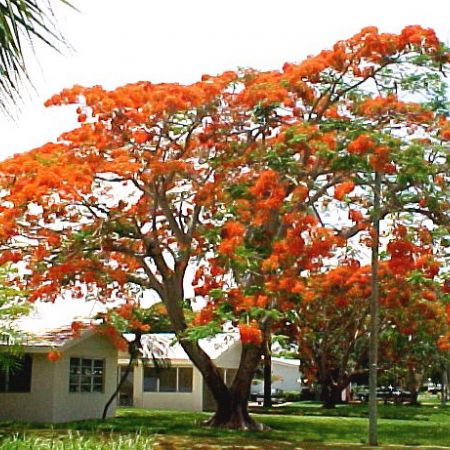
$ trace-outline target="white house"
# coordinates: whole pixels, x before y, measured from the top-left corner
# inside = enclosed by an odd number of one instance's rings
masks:
[[[278,391],[301,392],[301,384],[300,361],[299,359],[291,359],[275,357],[271,357],[272,387],[272,392],[274,393]],[[254,379],[252,383],[251,392],[253,394],[262,394],[264,390],[264,382],[260,379]]]
[[[202,377],[180,345],[175,339],[174,334],[150,334],[142,336],[143,358],[133,368],[132,372],[122,387],[120,394],[119,403],[123,405],[154,409],[202,411],[215,409],[214,400]],[[200,346],[210,357],[223,374],[226,384],[231,385],[239,365],[242,347],[237,333],[223,334],[200,340]],[[300,390],[299,377],[299,363],[279,358],[273,358],[274,387],[284,390]],[[128,354],[119,354],[119,361],[120,372],[124,371],[128,361]]]
[[[0,371],[0,419],[40,422],[61,422],[101,417],[104,406],[117,386],[117,365],[118,353],[107,337],[98,334],[91,330],[86,330],[74,339],[71,328],[61,328],[54,330],[50,330],[31,336],[24,346],[24,355],[20,367],[14,370]],[[60,358],[53,362],[48,359],[49,351],[60,351]],[[114,414],[115,408],[113,404],[109,410],[109,416]]]

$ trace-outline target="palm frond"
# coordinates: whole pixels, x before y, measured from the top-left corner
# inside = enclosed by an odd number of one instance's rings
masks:
[[[24,59],[23,46],[24,41],[30,42],[32,46],[35,42],[41,42],[57,51],[68,45],[62,35],[58,30],[56,20],[50,0],[0,0],[0,109],[8,114],[10,109],[20,97],[21,85],[30,81]],[[54,0],[54,3],[59,2],[74,9],[73,5],[66,0]]]

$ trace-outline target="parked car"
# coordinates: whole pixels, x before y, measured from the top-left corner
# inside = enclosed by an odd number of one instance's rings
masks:
[[[271,391],[271,399],[273,404],[277,404],[284,403],[286,400],[284,396],[283,390],[276,388],[272,388]],[[264,400],[264,393],[262,392],[256,392],[252,393],[251,392],[250,399],[251,401],[255,401],[259,404],[262,404]]]
[[[442,389],[442,385],[440,383],[436,384],[432,383],[429,383],[427,387],[427,391],[430,393],[436,395],[434,394],[440,393]]]
[[[389,387],[384,386],[377,388],[376,395],[377,399],[382,400],[386,403],[390,402],[399,403],[406,402],[414,400],[413,399],[412,393],[397,387],[387,386]],[[361,390],[355,394],[356,398],[363,402],[367,402],[369,398],[369,390]]]

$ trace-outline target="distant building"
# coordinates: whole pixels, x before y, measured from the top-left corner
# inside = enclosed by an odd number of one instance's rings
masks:
[[[272,373],[272,385],[271,389],[273,394],[284,392],[294,392],[301,393],[301,384],[300,359],[291,359],[275,357],[271,357]],[[258,394],[263,394],[264,390],[264,383],[262,379],[254,379],[251,388],[251,393],[255,395]]]

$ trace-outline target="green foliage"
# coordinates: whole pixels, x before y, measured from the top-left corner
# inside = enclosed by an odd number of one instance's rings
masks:
[[[286,401],[287,402],[296,402],[300,401],[301,397],[301,393],[296,391],[284,391],[283,393],[283,397]]]
[[[15,357],[20,353],[21,349],[20,345],[23,338],[23,333],[18,331],[15,325],[15,321],[24,315],[28,314],[32,307],[24,301],[25,294],[14,288],[8,287],[8,275],[15,271],[9,266],[2,266],[0,269],[0,369],[3,367],[13,367],[17,364]]]
[[[160,309],[161,305],[160,303],[157,303],[146,309],[137,309],[135,312],[136,318],[141,322],[150,326],[150,333],[166,333],[173,332],[173,327],[171,324],[167,314]]]
[[[183,335],[182,338],[193,341],[197,341],[204,338],[211,337],[215,335],[220,333],[222,330],[221,324],[213,320],[208,323],[203,325],[198,325],[194,327],[187,329]]]
[[[122,334],[130,331],[129,329],[129,325],[128,320],[125,319],[125,318],[118,314],[114,312],[112,312],[109,317],[110,317],[110,322],[118,332]]]

